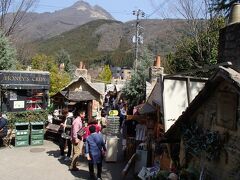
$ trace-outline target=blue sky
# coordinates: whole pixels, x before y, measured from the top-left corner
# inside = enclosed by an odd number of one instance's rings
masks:
[[[117,20],[124,22],[131,20],[134,20],[136,17],[132,15],[132,11],[135,10],[140,9],[145,12],[147,16],[149,15],[151,16],[147,18],[164,18],[164,14],[163,11],[167,9],[170,5],[169,1],[172,1],[170,0],[85,0],[85,2],[87,2],[92,5],[98,5],[100,6],[106,10]],[[62,9],[71,5],[78,1],[79,0],[37,0],[39,1],[37,5],[34,9],[35,12],[52,12],[56,10]]]

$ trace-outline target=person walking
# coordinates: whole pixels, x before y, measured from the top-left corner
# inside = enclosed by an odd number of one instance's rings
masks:
[[[125,103],[122,108],[120,110],[120,120],[119,118],[120,122],[120,129],[122,126],[123,122],[126,118],[127,112],[127,106]]]
[[[93,125],[89,127],[89,130],[91,134],[87,137],[86,142],[85,151],[88,162],[90,178],[94,178],[94,164],[97,164],[97,176],[98,180],[101,180],[102,166],[102,162],[104,154],[105,156],[106,150],[105,143],[104,143],[102,135],[96,132],[96,127]]]
[[[75,111],[74,116],[77,117],[73,120],[71,132],[71,138],[73,146],[73,154],[72,161],[70,166],[70,170],[72,171],[76,171],[80,169],[77,168],[77,162],[81,153],[82,148],[83,144],[81,137],[78,137],[78,132],[82,127],[82,120],[84,119],[85,115],[85,111],[81,110],[79,111]]]
[[[72,143],[70,139],[71,138],[70,133],[71,131],[72,119],[69,117],[68,116],[69,113],[67,109],[65,110],[64,110],[62,114],[63,114],[63,121],[60,125],[62,132],[59,139],[60,155],[59,161],[60,160],[64,159],[64,161],[69,161],[70,159],[71,154],[72,150]],[[65,150],[65,144],[67,144],[68,150],[67,155],[65,158],[64,148]]]

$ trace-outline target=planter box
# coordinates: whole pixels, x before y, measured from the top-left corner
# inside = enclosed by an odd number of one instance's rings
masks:
[[[25,141],[15,141],[15,145],[16,147],[27,146],[29,145],[29,141],[27,140]]]
[[[44,135],[44,123],[42,122],[32,122],[30,123],[31,125],[31,138],[30,142],[31,140],[30,144],[33,145],[43,145]]]
[[[17,136],[14,138],[18,141],[28,141],[29,139],[29,135],[23,135],[21,136]]]
[[[41,140],[35,140],[31,139],[31,145],[34,145],[32,146],[37,145],[43,145],[44,144],[43,141],[44,143],[43,139]]]
[[[29,123],[15,123],[15,129],[16,127],[15,135],[16,133],[15,140],[15,146],[17,147],[24,146],[28,146],[29,144]]]

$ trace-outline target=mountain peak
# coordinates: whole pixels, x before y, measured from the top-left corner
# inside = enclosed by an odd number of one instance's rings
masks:
[[[71,6],[51,13],[45,13],[35,14],[27,13],[25,17],[24,21],[19,24],[19,28],[21,32],[15,34],[23,39],[23,41],[30,41],[38,39],[46,39],[62,33],[66,31],[70,30],[88,22],[99,19],[105,19],[114,20],[110,13],[105,10],[99,6],[92,6],[87,2],[80,0]]]
[[[89,3],[82,0],[80,1],[78,1],[71,6],[70,8],[73,9],[84,12],[88,12],[87,11],[90,13],[90,17],[100,19],[113,19],[111,20],[115,19],[111,16],[111,14],[106,11],[106,10],[101,7],[97,5],[93,6],[92,7]]]
[[[89,8],[91,8],[91,5],[90,4],[86,2],[81,0],[82,1],[78,1],[71,6],[71,8],[74,8],[78,9],[82,7]]]

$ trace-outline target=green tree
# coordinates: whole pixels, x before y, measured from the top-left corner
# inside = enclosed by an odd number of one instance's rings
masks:
[[[149,68],[152,64],[153,60],[153,56],[148,50],[144,49],[143,55],[139,58],[137,65],[132,72],[131,80],[127,82],[123,89],[123,93],[126,98],[127,98],[129,107],[132,108],[137,105],[141,103],[144,99],[145,101],[146,93],[146,82],[149,78]]]
[[[59,91],[69,83],[71,79],[69,74],[65,71],[60,71],[57,64],[55,60],[52,56],[47,56],[43,54],[38,54],[32,58],[32,68],[35,69],[46,71],[49,71],[50,73],[50,96],[58,92]]]
[[[67,72],[70,72],[72,67],[71,60],[69,53],[64,49],[59,50],[56,54],[56,60],[59,65],[63,63],[64,63],[64,68],[65,66],[64,70]]]
[[[17,60],[16,59],[16,50],[12,47],[11,46],[7,38],[1,33],[0,34],[0,70],[8,70],[15,69],[16,67]]]
[[[110,69],[109,65],[105,65],[103,70],[102,71],[98,76],[98,79],[104,82],[109,83],[111,82],[112,77],[112,73]]]
[[[177,44],[175,53],[167,56],[166,59],[168,66],[168,72],[166,73],[177,73],[191,70],[204,68],[204,66],[212,65],[217,63],[218,45],[219,33],[219,29],[224,26],[224,22],[223,18],[213,18],[215,19],[208,20],[209,25],[209,29],[204,29],[201,31],[199,31],[197,36],[186,36]]]
[[[50,84],[51,84],[49,93],[50,95],[50,96],[58,92],[68,84],[69,84],[69,83],[71,79],[70,75],[66,72],[65,71],[63,72],[59,71],[58,67],[57,66],[53,66],[51,69],[50,74]]]
[[[54,57],[45,55],[46,54],[37,54],[32,58],[32,62],[31,65],[32,69],[34,69],[46,71],[51,71],[51,68],[58,65],[56,63]]]

